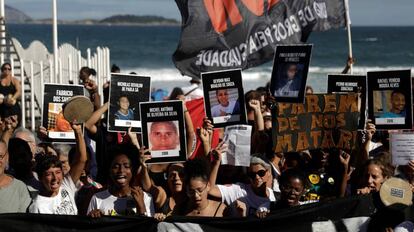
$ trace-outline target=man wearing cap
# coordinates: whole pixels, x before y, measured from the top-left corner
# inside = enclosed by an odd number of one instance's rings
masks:
[[[213,165],[210,177],[211,188],[209,192],[210,195],[221,199],[223,203],[229,205],[232,210],[232,215],[237,216],[244,216],[257,215],[257,213],[268,212],[270,208],[270,202],[276,202],[276,197],[272,189],[266,186],[267,182],[271,181],[271,166],[258,156],[251,156],[250,165],[248,169],[248,174],[250,182],[249,184],[239,183],[228,185],[216,185],[215,183],[221,159],[221,152],[214,151],[217,155],[212,156],[218,158],[213,161]]]

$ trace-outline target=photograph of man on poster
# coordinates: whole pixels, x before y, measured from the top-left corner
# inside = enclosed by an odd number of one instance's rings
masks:
[[[302,65],[293,63],[289,63],[285,65],[285,67],[281,73],[280,71],[278,78],[275,91],[273,96],[282,97],[297,97],[301,88],[302,84],[302,76],[301,78]]]
[[[125,95],[121,95],[118,99],[117,103],[119,108],[118,109],[115,113],[115,120],[134,120],[134,112],[131,108],[130,110],[130,102],[127,96]]]
[[[391,107],[389,111],[385,112],[380,116],[383,118],[400,118],[400,117],[404,118],[406,117],[406,113],[405,106],[406,105],[405,96],[404,94],[397,90],[394,90],[391,94],[390,99],[389,99]]]
[[[230,98],[229,95],[229,91],[231,91],[231,89],[219,89],[215,91],[209,91],[215,93],[215,97],[216,97],[218,104],[212,106],[211,111],[212,117],[218,117],[236,114],[240,114],[240,107],[237,98]],[[237,94],[237,89],[233,89],[234,90]]]
[[[156,122],[148,122],[148,126],[149,130],[148,129],[149,146],[151,151],[159,151],[176,150],[180,150],[180,136],[178,130],[178,121],[158,121]]]
[[[376,124],[381,125],[401,125],[406,123],[406,118],[407,114],[406,109],[407,107],[405,94],[398,90],[384,90],[380,91],[376,90],[378,91],[373,91],[374,107],[374,115],[376,122]]]

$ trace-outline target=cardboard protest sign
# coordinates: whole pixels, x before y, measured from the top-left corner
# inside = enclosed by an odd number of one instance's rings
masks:
[[[367,73],[368,81],[368,117],[372,119],[377,129],[412,129],[412,102],[411,79],[411,70],[397,70],[395,71],[385,71],[369,72]]]
[[[222,154],[222,158],[221,163],[222,165],[243,166],[248,167],[250,166],[250,162],[251,138],[252,126],[248,125],[234,125],[226,127],[223,140],[226,145],[227,143],[227,151]]]
[[[288,102],[303,103],[307,78],[311,55],[312,45],[277,45],[273,63],[273,68],[272,72],[270,90],[272,94],[276,99],[277,102]]]
[[[149,101],[150,97],[150,83],[151,85],[150,77],[146,77],[127,74],[119,74],[111,73],[111,79],[109,100],[108,121],[108,131],[113,131],[118,132],[127,131],[131,126],[133,132],[141,132],[141,124],[139,108],[139,103]]]
[[[140,107],[142,123],[142,139],[143,145],[151,150],[151,160],[147,161],[147,163],[158,163],[181,162],[186,161],[186,138],[184,120],[183,105],[183,101],[167,101],[163,102],[152,102],[140,103]]]
[[[229,125],[242,124],[246,124],[247,122],[246,112],[244,98],[244,91],[242,85],[242,81],[241,70],[228,70],[216,72],[203,73],[201,74],[204,94],[205,110],[206,114],[215,127],[224,127]]]
[[[336,148],[348,151],[352,150],[356,144],[359,113],[358,106],[358,94],[319,94],[317,95],[306,95],[304,104],[298,103],[277,103],[277,106],[272,113],[273,121],[272,127],[273,131],[274,152],[290,152],[322,148]]]
[[[367,80],[366,76],[360,75],[335,74],[334,74],[328,74],[328,93],[359,93],[361,102],[360,107],[360,117],[359,122],[358,129],[364,129],[366,121],[367,113],[366,109],[367,101]]]
[[[75,135],[70,124],[64,117],[62,106],[73,96],[84,95],[84,90],[83,86],[79,85],[46,84],[44,86],[43,104],[42,121],[43,126],[48,130],[48,137],[54,142],[75,142]]]
[[[390,148],[392,157],[392,161],[393,165],[407,165],[409,161],[414,160],[414,133],[390,133]]]

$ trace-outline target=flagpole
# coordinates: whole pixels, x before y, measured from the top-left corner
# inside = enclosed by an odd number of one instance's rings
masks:
[[[54,74],[54,79],[57,80],[58,72],[58,60],[59,56],[58,51],[58,39],[57,20],[57,5],[56,0],[52,0],[52,12],[53,20],[52,18],[53,36],[53,45],[54,63],[54,71],[53,76]]]
[[[349,0],[344,0],[344,2],[346,13],[347,32],[348,36],[348,42],[349,52],[349,56],[351,59],[353,58],[352,47],[351,27],[351,23],[349,11]],[[350,73],[353,74],[353,65],[351,62],[350,67]]]

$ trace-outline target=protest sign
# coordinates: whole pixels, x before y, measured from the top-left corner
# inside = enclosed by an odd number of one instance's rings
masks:
[[[412,105],[411,70],[396,70],[394,71],[383,71],[369,72],[367,73],[368,81],[368,117],[372,119],[377,129],[412,129]]]
[[[215,127],[224,127],[229,125],[242,124],[248,123],[247,122],[242,81],[241,70],[228,70],[216,72],[203,73],[201,74],[204,94],[205,109],[207,117],[209,118]]]
[[[414,133],[390,133],[390,144],[392,159],[392,163],[395,165],[407,165],[409,161],[414,160]]]
[[[273,131],[274,152],[287,152],[307,150],[321,148],[336,148],[348,151],[352,150],[355,145],[357,137],[357,130],[359,114],[358,105],[358,94],[320,94],[316,95],[306,95],[304,104],[296,103],[278,103],[272,113],[273,121],[272,127]]]
[[[308,72],[312,49],[312,45],[277,45],[273,63],[273,68],[272,72],[270,90],[272,94],[278,102],[290,102],[303,103]]]
[[[64,117],[62,106],[73,96],[84,95],[84,90],[83,86],[79,85],[46,84],[44,86],[43,104],[42,121],[43,126],[48,130],[48,137],[54,142],[75,142],[75,135],[70,124]]]
[[[223,140],[226,145],[227,143],[227,150],[222,154],[222,158],[221,163],[223,165],[242,166],[249,167],[250,163],[251,138],[252,126],[248,125],[234,125],[226,127]]]
[[[358,128],[361,130],[365,128],[365,124],[367,115],[366,107],[367,103],[367,80],[366,76],[360,75],[335,74],[334,74],[328,74],[328,93],[356,93],[360,94],[360,116]]]
[[[183,101],[166,101],[162,102],[150,102],[140,103],[140,107],[142,123],[142,139],[143,145],[151,150],[151,160],[147,161],[147,163],[158,163],[181,162],[186,161],[186,138],[184,120],[183,105]]]
[[[127,131],[131,127],[133,132],[141,132],[141,124],[139,108],[139,103],[149,101],[150,97],[150,77],[146,77],[128,74],[119,74],[111,73],[111,79],[109,100],[108,121],[108,131],[113,131],[118,132]]]

